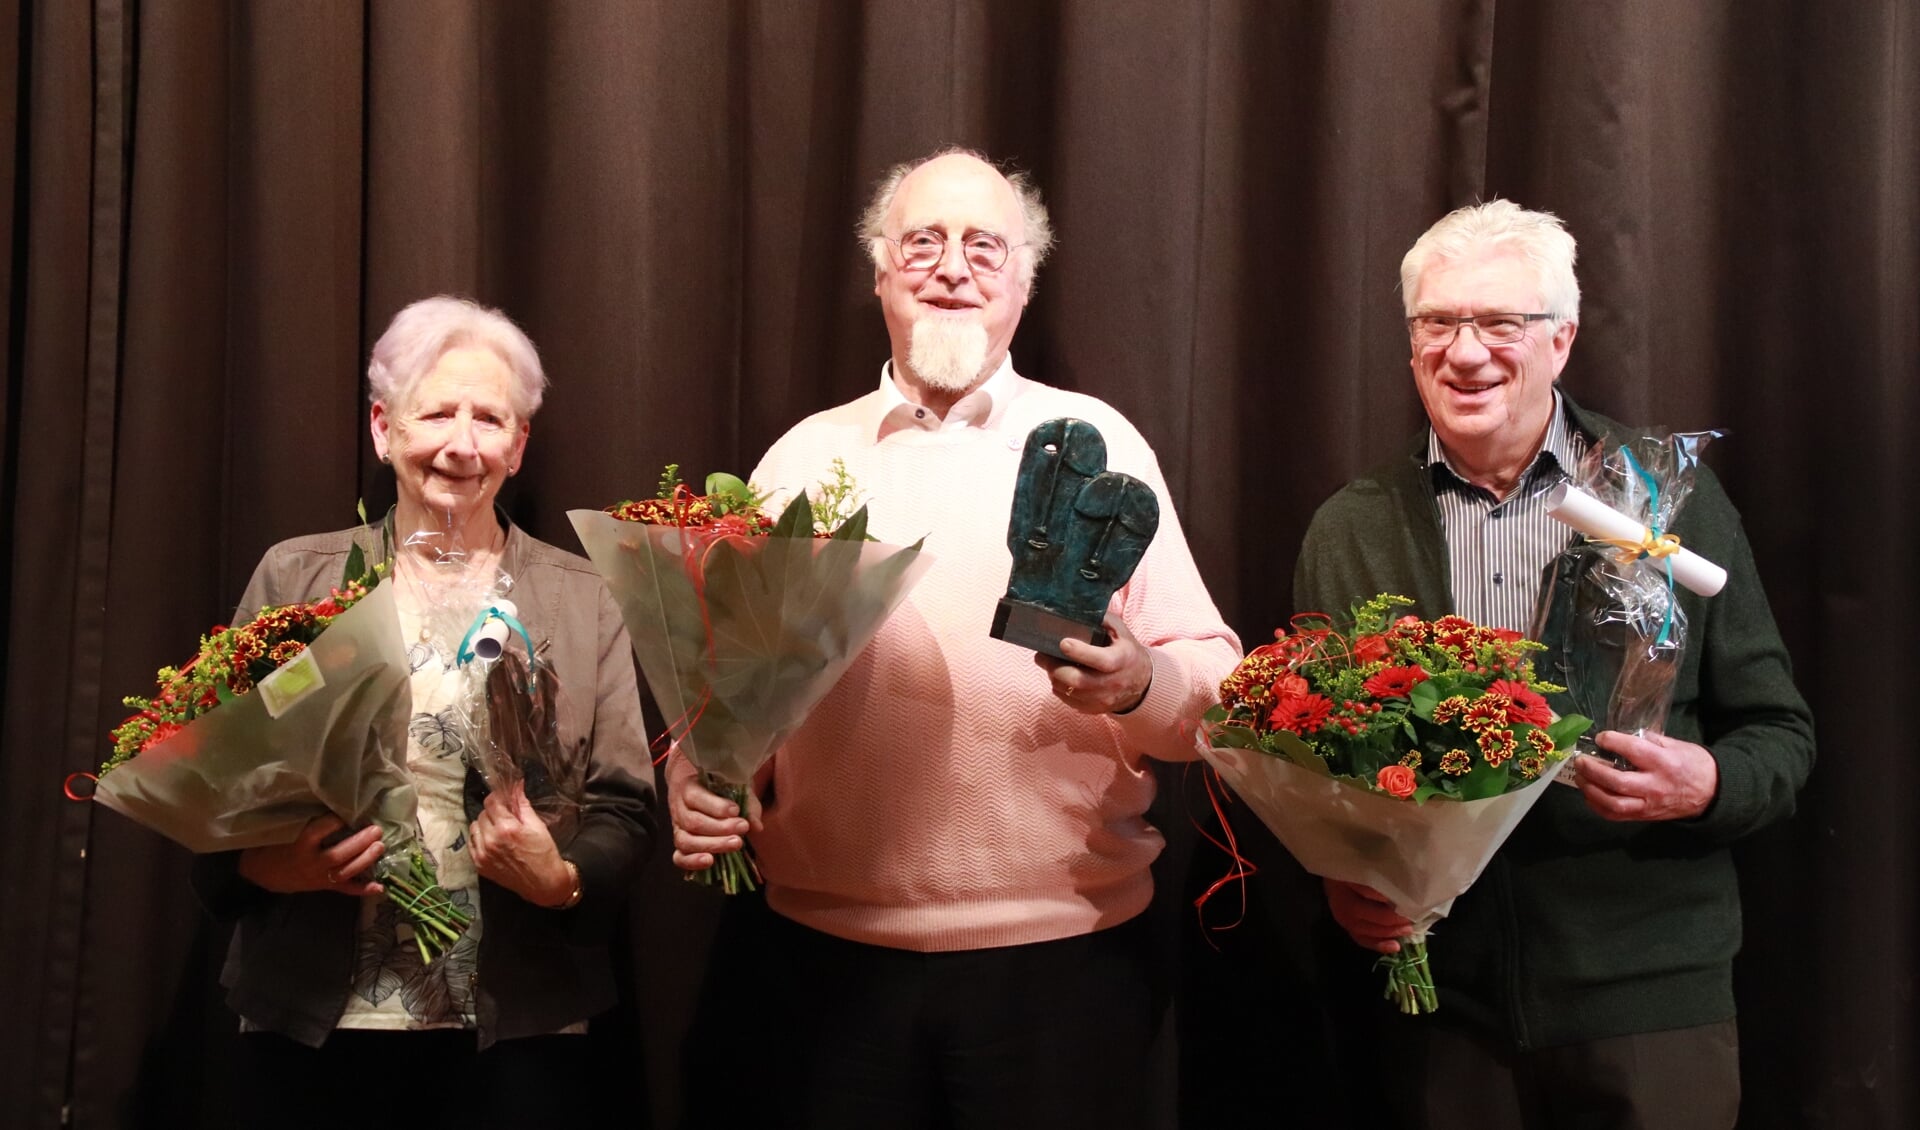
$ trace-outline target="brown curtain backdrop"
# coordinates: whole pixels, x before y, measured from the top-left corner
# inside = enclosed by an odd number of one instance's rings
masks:
[[[1729,433],[1709,454],[1743,512],[1770,596],[1819,719],[1822,758],[1797,818],[1742,847],[1748,938],[1739,968],[1746,1127],[1915,1126],[1916,803],[1912,726],[1916,477],[1900,450],[1920,422],[1920,16],[1911,0],[1431,0],[866,0],[500,0],[0,0],[0,243],[7,392],[1,404],[0,1122],[13,1128],[228,1125],[222,1070],[235,1026],[214,985],[226,937],[191,901],[184,852],[116,815],[62,799],[61,778],[100,761],[119,703],[229,612],[255,559],[275,539],[349,524],[357,498],[383,507],[393,490],[368,448],[361,374],[370,341],[407,300],[451,290],[506,309],[539,344],[555,384],[506,505],[537,536],[572,546],[564,511],[650,491],[662,463],[740,471],[800,416],[871,388],[887,346],[852,223],[885,165],[954,142],[1020,161],[1046,190],[1061,240],[1014,347],[1024,373],[1111,400],[1154,442],[1213,595],[1250,643],[1283,620],[1296,545],[1317,502],[1408,437],[1421,420],[1398,318],[1397,259],[1449,207],[1498,194],[1562,214],[1580,241],[1586,311],[1565,387],[1611,416]],[[718,910],[656,860],[630,916],[627,1001],[594,1038],[612,1111],[663,1127],[717,1099],[680,1093],[679,1062]],[[1289,1087],[1225,1064],[1307,1058],[1315,1037],[1257,1009],[1260,955],[1245,944],[1217,955],[1188,936],[1189,958],[1213,969],[1180,1007],[1187,1125],[1309,1125]],[[1192,936],[1180,853],[1162,899]],[[1222,864],[1201,846],[1194,874]]]

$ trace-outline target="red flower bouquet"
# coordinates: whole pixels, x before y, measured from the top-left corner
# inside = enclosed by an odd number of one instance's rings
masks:
[[[1427,957],[1426,933],[1472,882],[1554,775],[1590,721],[1577,715],[1555,719],[1543,695],[1561,690],[1534,678],[1529,654],[1542,645],[1451,615],[1430,622],[1390,613],[1409,599],[1383,594],[1356,607],[1343,631],[1325,614],[1304,614],[1245,659],[1221,685],[1221,703],[1205,715],[1203,755],[1310,872],[1374,888],[1415,924],[1415,935],[1382,962],[1388,973],[1387,995],[1407,1013],[1430,1012],[1438,1006]]]

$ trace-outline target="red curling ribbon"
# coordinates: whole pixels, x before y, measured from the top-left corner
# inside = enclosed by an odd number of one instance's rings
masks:
[[[98,778],[96,774],[85,771],[77,771],[68,775],[63,782],[63,793],[69,801],[82,802],[88,802],[93,800]],[[75,782],[82,779],[86,780],[92,783],[84,794],[75,792]]]
[[[1208,944],[1217,950],[1218,946],[1211,936],[1213,932],[1233,929],[1245,921],[1247,910],[1246,879],[1257,873],[1258,867],[1238,852],[1236,836],[1223,808],[1223,798],[1230,804],[1231,796],[1213,768],[1203,765],[1201,769],[1203,783],[1213,812],[1220,824],[1225,840],[1218,839],[1199,821],[1190,819],[1203,838],[1227,854],[1231,861],[1227,872],[1194,900],[1196,915]],[[1233,922],[1217,927],[1208,925],[1205,916],[1205,907],[1209,900],[1223,888],[1237,882],[1239,886],[1240,905],[1239,914]]]

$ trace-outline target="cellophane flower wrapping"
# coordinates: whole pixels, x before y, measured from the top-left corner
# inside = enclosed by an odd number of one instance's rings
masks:
[[[330,811],[350,829],[377,824],[386,850],[370,873],[412,927],[423,962],[432,961],[458,940],[472,918],[440,884],[436,862],[420,837],[418,787],[407,765],[412,694],[409,655],[402,637],[393,582],[379,583],[380,568],[365,571],[358,548],[349,559],[347,579],[328,604],[344,603],[350,592],[364,592],[326,623],[325,628],[256,685],[230,683],[217,702],[183,726],[125,758],[120,751],[98,779],[93,798],[198,853],[231,851],[293,842],[310,819]],[[264,608],[253,623],[262,623],[274,611]],[[115,730],[117,739],[139,716]]]
[[[405,767],[409,702],[408,665],[389,585],[379,585],[333,620],[306,648],[322,682],[273,718],[267,708],[267,696],[256,690],[225,702],[100,776],[93,799],[199,853],[291,843],[310,819],[328,809],[352,827],[378,822],[391,855],[414,844],[416,797]]]
[[[430,584],[420,589],[419,601],[428,608],[435,638],[461,641],[450,657],[458,674],[459,688],[450,707],[450,720],[465,763],[480,779],[469,779],[465,799],[469,820],[476,818],[488,792],[522,789],[560,847],[566,846],[577,829],[590,753],[589,743],[562,744],[558,729],[565,695],[552,666],[542,658],[547,642],[530,639],[509,596],[515,581],[503,569],[473,569],[459,547],[440,556]],[[430,535],[423,532],[411,540],[426,541]]]
[[[1567,633],[1568,662],[1582,668],[1582,678],[1572,681],[1575,709],[1598,720],[1595,729],[1636,733],[1664,731],[1689,627],[1666,565],[1659,559],[1601,544],[1589,544],[1581,562],[1573,618]],[[1652,432],[1627,439],[1605,438],[1591,447],[1570,477],[1576,487],[1656,533],[1670,531],[1694,485],[1702,449],[1718,432],[1682,433]]]
[[[1324,878],[1371,887],[1414,925],[1400,952],[1384,958],[1388,996],[1406,1013],[1432,1012],[1439,1006],[1425,945],[1428,932],[1473,881],[1565,764],[1574,741],[1590,722],[1582,716],[1554,717],[1543,695],[1562,689],[1535,678],[1530,657],[1542,645],[1450,615],[1431,622],[1391,612],[1411,600],[1384,593],[1356,607],[1343,625],[1320,613],[1302,614],[1270,644],[1255,649],[1221,684],[1221,703],[1206,713],[1198,740],[1203,757],[1307,870]]]
[[[621,612],[644,676],[682,755],[700,770],[731,786],[749,787],[756,773],[833,686],[932,563],[920,549],[875,542],[808,537],[752,536],[622,521],[600,511],[578,510],[569,513],[586,553],[605,580]]]
[[[1434,797],[1420,804],[1370,790],[1362,783],[1328,774],[1261,751],[1202,743],[1201,754],[1305,869],[1316,876],[1368,886],[1392,902],[1396,911],[1414,924],[1414,939],[1422,939],[1450,910],[1455,899],[1477,880],[1489,861],[1567,762],[1557,761],[1520,790],[1468,802]]]
[[[563,693],[551,665],[534,657],[530,663],[510,647],[494,661],[480,661],[477,681],[483,697],[484,716],[474,733],[484,736],[475,752],[479,771],[493,792],[522,787],[530,805],[546,824],[557,845],[565,847],[577,832],[590,746],[581,741],[570,748],[561,741],[558,728]]]

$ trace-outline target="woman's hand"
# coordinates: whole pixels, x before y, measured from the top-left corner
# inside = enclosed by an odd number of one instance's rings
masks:
[[[527,800],[523,784],[517,782],[506,790],[494,790],[486,796],[481,813],[468,829],[469,853],[480,875],[540,907],[558,908],[567,902],[574,891],[577,873],[562,857],[543,819]]]
[[[382,884],[361,877],[385,852],[378,825],[370,825],[329,845],[327,840],[345,828],[344,822],[330,812],[310,820],[293,843],[244,849],[240,855],[238,869],[242,878],[266,890],[281,894],[311,891],[329,890],[354,897],[383,892]]]

